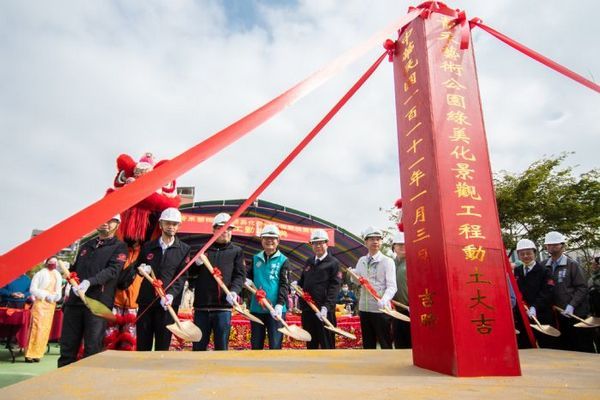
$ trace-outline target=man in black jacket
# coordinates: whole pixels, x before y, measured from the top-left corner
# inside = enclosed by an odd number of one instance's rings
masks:
[[[528,316],[531,318],[535,317],[543,324],[553,325],[553,319],[551,299],[552,295],[552,286],[550,285],[552,278],[550,270],[536,261],[537,248],[531,240],[526,239],[522,239],[518,241],[516,249],[518,256],[523,265],[517,266],[514,270],[514,274],[523,300],[528,309]],[[523,322],[528,323],[530,321],[522,321],[520,311],[514,308],[514,317],[517,329],[520,333],[517,335],[517,339],[519,348],[532,348],[531,344],[528,339]],[[536,330],[532,330],[539,345],[539,347],[549,348],[554,338],[544,334]]]
[[[221,278],[231,293],[227,297],[217,284],[217,282],[199,258],[190,269],[190,283],[194,288],[194,322],[202,331],[202,339],[198,342],[193,343],[193,351],[206,351],[211,334],[214,333],[214,350],[227,350],[231,324],[231,309],[234,300],[238,301],[245,279],[245,269],[243,252],[240,247],[231,243],[232,231],[236,228],[232,225],[216,239],[215,243],[206,251],[206,255],[213,267],[221,274]],[[213,219],[213,232],[216,231],[230,219],[229,213],[220,213]]]
[[[76,362],[78,352],[83,338],[84,348],[84,358],[102,351],[104,333],[106,326],[105,320],[92,314],[79,297],[79,292],[84,293],[86,297],[92,298],[101,302],[110,309],[113,305],[116,286],[118,276],[127,258],[127,248],[125,244],[114,237],[121,217],[117,215],[97,228],[98,237],[85,243],[80,247],[76,261],[71,270],[81,281],[78,286],[73,287],[74,295],[70,295],[63,307],[64,316],[60,344],[60,356],[58,360],[58,368]]]
[[[328,237],[326,232],[320,228],[311,232],[310,242],[315,256],[307,259],[302,275],[298,283],[305,293],[309,294],[321,312],[314,313],[304,300],[300,300],[302,313],[301,318],[303,328],[311,334],[312,340],[306,344],[308,349],[335,349],[334,333],[324,328],[323,320],[324,316],[335,325],[336,324],[335,311],[336,298],[341,286],[342,276],[338,260],[329,254],[327,250]]]
[[[576,315],[581,318],[586,318],[589,313],[589,308],[587,286],[587,280],[582,269],[576,261],[565,255],[566,239],[561,233],[553,231],[546,234],[544,243],[549,254],[550,258],[541,263],[552,271],[553,299],[553,304],[565,310],[558,315],[560,335],[557,349],[587,352],[595,352],[593,344],[593,330],[584,328],[577,328],[573,325],[578,322],[571,315]]]
[[[131,283],[140,265],[148,275],[153,272],[166,288],[181,271],[189,261],[190,247],[175,236],[181,223],[181,214],[177,208],[167,208],[161,214],[159,221],[161,235],[158,239],[147,242],[142,246],[136,263],[125,271],[129,272],[130,278],[128,283]],[[152,284],[146,278],[141,284],[137,300],[139,312],[143,313],[139,318],[136,325],[138,351],[152,351],[153,342],[155,351],[168,351],[172,335],[166,326],[175,322],[166,308],[170,304],[177,313],[181,300],[183,289],[187,274],[183,273],[166,291],[166,296],[158,302],[153,303],[156,293]]]

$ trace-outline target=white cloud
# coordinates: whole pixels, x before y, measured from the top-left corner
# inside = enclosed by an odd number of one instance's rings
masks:
[[[3,205],[0,215],[6,229],[0,233],[0,251],[5,252],[28,238],[32,228],[47,228],[100,198],[113,181],[116,155],[124,152],[136,157],[149,150],[161,158],[172,158],[274,97],[336,56],[406,12],[409,2],[373,1],[309,1],[273,6],[268,2],[259,3],[260,24],[237,30],[218,1],[77,2],[7,1],[0,3],[0,120]],[[399,193],[392,72],[386,61],[371,79],[261,198],[308,212],[357,232],[370,223],[388,225],[378,206],[391,206]],[[518,171],[545,154],[576,151],[570,161],[584,171],[596,166],[600,130],[596,116],[600,99],[597,94],[513,51],[483,31],[474,30],[475,47],[484,112],[493,169]],[[197,186],[198,200],[246,197],[317,122],[382,50],[377,49],[330,83],[181,178],[178,184]],[[487,24],[588,77],[600,77],[600,65],[594,16],[600,11],[600,5],[590,0],[571,8],[558,1],[511,2],[461,1],[450,6],[466,9],[468,17],[480,16]]]

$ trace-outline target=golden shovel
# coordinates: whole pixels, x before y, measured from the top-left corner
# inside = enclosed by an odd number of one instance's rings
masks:
[[[395,310],[390,307],[385,307],[378,310],[392,317],[403,321],[410,322],[410,317],[407,316]],[[349,268],[343,268],[343,269],[349,273],[355,280],[359,282],[361,281],[361,277]],[[372,292],[365,287],[370,295],[378,301],[382,298],[381,297]],[[392,300],[393,303],[402,307],[408,310],[408,306],[396,301]],[[366,282],[370,285],[366,279],[367,278],[363,278]]]
[[[575,327],[582,328],[595,328],[599,326],[600,326],[600,318],[594,317],[589,317],[585,319],[581,318],[576,315],[572,314],[568,314],[572,317],[581,322],[574,324]],[[558,306],[554,306],[555,309],[561,312],[564,312],[564,310]]]
[[[354,340],[356,339],[356,336],[353,334],[336,327],[325,317],[323,317],[324,328],[347,338]],[[315,313],[319,313],[320,311],[314,303],[309,301],[305,301]],[[304,298],[304,293],[302,289],[295,285],[291,285],[301,297]]]
[[[534,320],[535,324],[530,324],[531,327],[544,334],[555,337],[559,337],[562,333],[557,329],[549,325],[544,324],[544,325],[540,324],[540,323],[536,316],[535,316],[530,317]],[[529,311],[528,307],[524,305],[526,311],[529,312]]]
[[[95,299],[85,296],[84,292],[77,290],[77,293],[84,304],[93,314],[110,322],[116,322],[116,317],[108,307],[99,301]],[[78,287],[77,283],[74,278],[70,278],[70,273],[68,269],[64,264],[63,261],[59,260],[58,264],[61,274],[69,283],[73,287]]]
[[[301,341],[308,342],[312,340],[310,333],[300,327],[296,325],[288,325],[286,321],[279,315],[276,319],[282,323],[283,327],[279,328],[278,331],[285,335],[289,336],[294,339]],[[273,315],[274,309],[269,301],[266,298],[262,300],[261,304],[265,306],[269,312]],[[256,295],[257,289],[250,285],[246,284],[244,285],[252,294]]]
[[[186,341],[197,342],[202,338],[202,333],[199,327],[190,321],[180,321],[176,313],[170,304],[166,306],[175,323],[166,326],[166,328],[176,336]],[[145,272],[142,266],[138,266],[139,273],[143,276],[154,286],[154,282],[156,279]],[[155,286],[157,294],[163,299],[165,299],[166,295],[163,288]]]
[[[206,267],[213,276],[217,283],[219,285],[226,295],[228,295],[231,293],[220,277],[216,276],[214,273],[214,269],[212,265],[208,259],[205,254],[201,254],[200,257]],[[263,325],[265,324],[262,321],[250,313],[247,309],[243,307],[234,299],[233,304],[233,308],[241,315],[250,320]]]

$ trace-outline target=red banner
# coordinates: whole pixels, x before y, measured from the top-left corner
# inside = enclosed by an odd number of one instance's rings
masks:
[[[502,243],[482,115],[472,45],[461,51],[461,26],[455,23],[456,15],[450,16],[434,12],[425,19],[415,19],[401,34],[397,45],[394,66],[401,183],[403,203],[403,223],[406,235],[407,269],[411,312],[414,362],[417,366],[458,376],[520,375],[513,319],[509,301]]]
[[[335,230],[330,228],[324,228],[274,222],[269,220],[253,217],[242,217],[234,219],[233,224],[236,227],[233,232],[233,236],[258,237],[264,225],[276,225],[280,231],[280,240],[301,243],[309,243],[311,232],[315,229],[323,229],[328,233],[330,247],[335,245]],[[213,234],[212,223],[214,215],[203,215],[187,213],[182,213],[182,224],[179,231],[181,233]]]

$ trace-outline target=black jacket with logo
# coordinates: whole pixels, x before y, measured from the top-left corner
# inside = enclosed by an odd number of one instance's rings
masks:
[[[140,250],[140,253],[134,265],[124,271],[130,271],[131,282],[138,268],[142,263],[151,266],[156,278],[162,281],[165,289],[181,271],[189,261],[190,246],[175,237],[173,244],[163,252],[158,239],[146,242]],[[137,302],[141,309],[150,304],[157,295],[151,283],[145,278],[140,287]],[[173,307],[180,305],[184,284],[187,278],[187,272],[181,275],[170,288],[165,291],[173,296]],[[161,304],[157,302],[153,306],[158,306]]]
[[[301,277],[298,284],[303,290],[311,296],[319,308],[326,306],[328,311],[335,312],[335,306],[342,280],[342,275],[340,271],[339,261],[328,253],[326,257],[321,261],[315,262],[315,257],[309,257],[306,263]],[[301,299],[300,304],[302,310],[310,310],[309,306]]]
[[[243,250],[238,246],[230,242],[226,244],[215,243],[206,250],[206,255],[213,267],[218,268],[221,272],[223,281],[229,290],[234,292],[239,295],[240,294],[246,278]],[[203,264],[199,266],[194,263],[190,268],[190,284],[195,288],[194,295],[194,307],[204,309],[224,309],[231,308],[230,304],[225,300],[226,296],[223,290],[218,287],[217,282],[208,270]]]
[[[122,242],[113,236],[112,238],[104,240],[97,238],[90,240],[82,245],[81,244],[75,264],[71,267],[71,272],[76,272],[80,281],[87,280],[90,282],[90,288],[86,291],[85,296],[98,300],[108,307],[112,308],[114,301],[117,279],[127,258],[127,246]],[[74,295],[70,295],[65,306],[78,305],[83,306],[83,303],[79,297]]]

